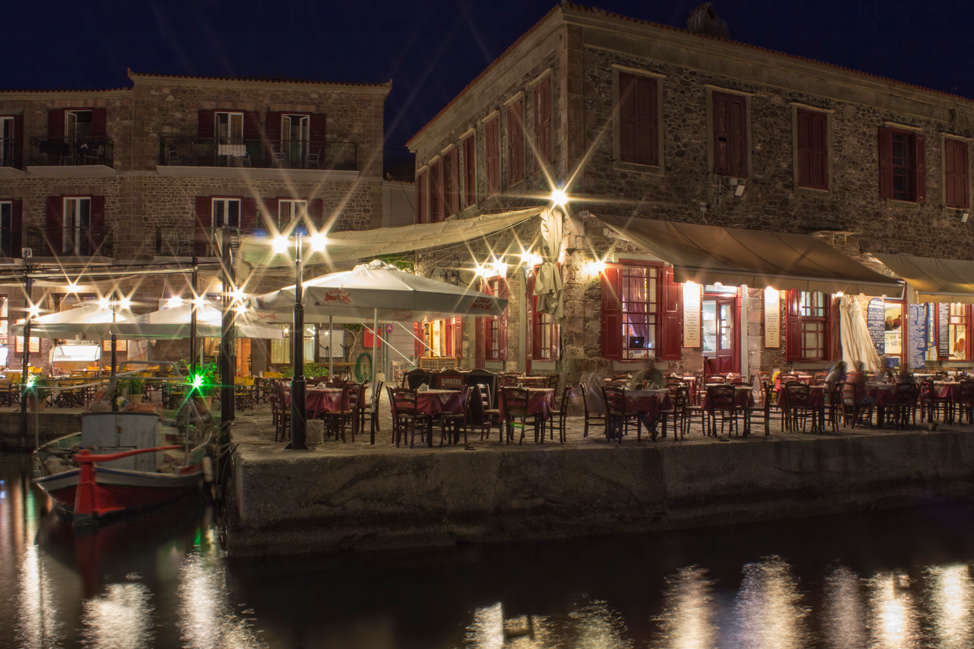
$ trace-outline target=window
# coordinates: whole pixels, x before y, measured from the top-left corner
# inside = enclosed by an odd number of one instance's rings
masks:
[[[534,294],[535,281],[539,267],[535,266],[527,284],[528,302],[530,306],[529,319],[531,326],[530,332],[532,336],[531,345],[531,358],[535,360],[550,361],[557,360],[559,354],[560,326],[554,323],[550,314],[546,313],[539,313],[536,308],[537,304],[537,298]]]
[[[464,139],[462,143],[463,151],[464,177],[463,207],[465,208],[474,205],[476,198],[476,170],[475,137],[472,135]]]
[[[459,192],[458,159],[457,150],[454,146],[445,155],[443,159],[443,188],[445,211],[445,216],[449,216],[455,214],[459,211]]]
[[[879,131],[880,193],[882,198],[921,203],[926,202],[925,145],[925,137],[910,131],[883,127]]]
[[[270,363],[277,365],[289,365],[293,363],[290,328],[286,325],[280,325],[285,334],[283,339],[272,339],[270,349]],[[306,363],[316,362],[315,352],[316,347],[315,340],[315,330],[313,324],[305,327],[303,355]]]
[[[829,189],[828,156],[828,115],[821,112],[797,109],[796,116],[797,181],[799,187],[814,189],[825,190]]]
[[[93,110],[66,110],[64,114],[65,120],[64,130],[66,137],[70,140],[75,140],[81,138],[90,138],[94,135],[93,120]]]
[[[484,360],[489,361],[505,361],[507,354],[507,309],[500,315],[483,317],[484,335]],[[483,292],[489,295],[506,299],[508,295],[508,288],[506,278],[494,277],[487,280]]]
[[[485,128],[486,187],[486,192],[487,198],[498,193],[500,186],[500,157],[499,153],[500,149],[499,118],[495,117],[486,122]]]
[[[551,163],[551,123],[552,119],[551,108],[551,76],[549,75],[534,86],[534,142],[535,148],[534,155],[540,168]]]
[[[9,345],[9,324],[10,320],[9,315],[9,301],[7,296],[5,295],[0,296],[0,345]]]
[[[949,360],[968,360],[968,345],[971,317],[971,310],[969,306],[964,304],[949,304],[948,332],[949,346]]]
[[[621,360],[640,359],[657,355],[657,344],[660,325],[659,319],[660,283],[662,268],[660,264],[610,264],[602,274],[602,311],[601,315],[602,333],[602,353],[605,358]]]
[[[308,146],[310,134],[310,116],[306,114],[284,114],[281,118],[281,146],[287,160],[292,161],[304,160],[308,153]]]
[[[660,166],[659,145],[658,83],[654,78],[618,72],[618,117],[619,161],[654,166]]]
[[[14,250],[14,205],[12,201],[2,201],[0,204],[0,257],[20,257],[20,250]]]
[[[523,112],[523,100],[519,98],[507,107],[507,143],[508,165],[508,186],[512,186],[522,181],[525,175],[524,161]]]
[[[966,209],[969,205],[968,172],[968,146],[966,142],[959,140],[948,138],[944,140],[944,182],[945,206],[951,208]]]
[[[444,216],[443,168],[442,158],[436,160],[431,167],[430,174],[429,194],[430,200],[429,210],[430,214],[430,222],[438,222],[443,220]]]
[[[714,174],[739,178],[748,178],[747,98],[743,96],[714,91],[712,96],[713,147]]]
[[[830,359],[829,337],[831,302],[830,295],[816,291],[801,291],[793,289],[789,291],[788,302],[788,314],[786,350],[786,361],[825,361]]]
[[[278,220],[277,222],[278,230],[282,232],[292,223],[304,219],[307,223],[308,211],[308,204],[307,200],[280,199],[278,205]]]
[[[416,223],[428,223],[427,204],[427,199],[428,193],[427,188],[427,184],[429,173],[424,171],[416,176],[416,205],[417,212],[416,219]]]
[[[214,231],[222,227],[230,227],[237,228],[241,227],[240,216],[241,199],[231,198],[214,198],[212,201],[212,213],[211,230]]]
[[[244,113],[240,112],[215,112],[215,135],[218,142],[225,144],[242,144],[244,136]]]
[[[62,254],[79,256],[91,254],[90,242],[91,214],[91,199],[87,197],[81,198],[64,198],[62,242]]]
[[[17,125],[19,121],[22,125],[22,119],[12,116],[4,116],[0,118],[0,166],[5,167],[19,167],[22,157],[18,153],[20,145],[20,140],[22,136],[22,126],[20,127],[21,137],[18,137],[18,130]]]

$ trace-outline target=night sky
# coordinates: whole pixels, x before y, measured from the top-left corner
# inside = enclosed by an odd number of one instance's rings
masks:
[[[386,167],[410,169],[412,163],[404,143],[507,47],[555,5],[556,0],[413,1],[381,2],[346,0],[335,1],[171,0],[162,3],[137,0],[22,0],[18,2],[0,1],[6,28],[0,42],[0,56],[5,63],[0,88],[11,89],[128,87],[127,71],[184,75],[283,77],[325,81],[394,82],[386,107]],[[955,0],[821,0],[813,2],[774,0],[715,0],[716,13],[728,23],[732,39],[832,63],[963,96],[974,97],[970,31],[974,25],[974,2]],[[681,28],[701,0],[600,0],[593,5],[605,10]]]

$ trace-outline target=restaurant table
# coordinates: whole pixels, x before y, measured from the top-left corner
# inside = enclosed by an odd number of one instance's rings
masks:
[[[434,418],[441,413],[455,414],[459,414],[463,412],[462,395],[462,390],[440,389],[430,389],[432,390],[417,391],[417,410]]]
[[[306,399],[308,416],[312,418],[319,418],[323,413],[330,412],[340,412],[342,408],[342,404],[343,388],[315,387],[306,391]]]
[[[652,422],[659,417],[660,411],[672,409],[671,393],[667,387],[659,389],[645,389],[623,390],[624,408],[624,413],[645,413],[646,420]],[[665,436],[665,419],[663,432]]]
[[[515,378],[516,382],[526,388],[543,388],[547,386],[548,376],[517,376]]]
[[[949,423],[953,423],[953,415],[956,404],[960,402],[961,395],[960,392],[961,382],[946,380],[939,381],[934,380],[934,393],[937,398],[946,400],[947,404],[944,414],[944,422]]]
[[[524,388],[528,393],[528,402],[527,415],[539,415],[543,422],[547,420],[554,408],[554,388]],[[499,417],[502,422],[505,416],[503,399],[499,399]]]
[[[821,385],[817,386],[809,386],[807,402],[803,404],[797,403],[792,403],[792,397],[785,388],[779,392],[777,404],[782,413],[783,422],[787,420],[793,408],[806,408],[812,411],[812,421],[811,432],[823,432],[825,428],[824,424],[825,416],[825,397],[828,386]]]
[[[733,406],[741,411],[745,416],[744,436],[749,433],[749,420],[745,409],[753,407],[755,402],[752,392],[751,386],[745,385],[734,385],[735,394],[734,392]],[[707,413],[710,417],[714,416],[715,406],[711,400],[711,395],[709,389],[706,392],[702,406],[703,411]],[[705,387],[709,388],[715,385],[728,385],[726,384],[710,384]]]

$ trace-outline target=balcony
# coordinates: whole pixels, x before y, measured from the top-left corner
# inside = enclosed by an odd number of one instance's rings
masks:
[[[357,143],[328,142],[322,145],[315,145],[302,141],[270,144],[260,140],[245,140],[235,143],[224,143],[206,138],[182,136],[161,138],[159,166],[220,167],[247,167],[265,169],[323,170],[352,171],[357,170]]]
[[[23,157],[22,144],[13,138],[0,138],[0,168],[5,169],[23,169]]]
[[[110,258],[114,257],[112,235],[111,231],[105,228],[79,227],[81,228],[29,228],[26,233],[24,247],[32,249],[34,257],[51,257],[66,258],[77,257],[88,258],[96,256]]]
[[[102,167],[114,167],[114,145],[111,139],[104,137],[84,137],[82,138],[31,138],[29,165],[37,167],[67,166]]]
[[[155,257],[174,258],[189,258],[195,256],[199,258],[210,257],[220,257],[221,253],[215,241],[215,237],[213,232],[185,228],[167,227],[157,227],[155,235]],[[240,238],[253,232],[233,229],[233,249],[236,250]]]

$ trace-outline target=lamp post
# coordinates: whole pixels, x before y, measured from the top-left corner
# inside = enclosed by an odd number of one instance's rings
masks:
[[[220,350],[221,402],[221,422],[226,423],[234,420],[234,362],[233,354],[234,340],[232,296],[232,287],[234,279],[231,240],[232,235],[229,228],[224,228],[222,234],[222,251],[223,278],[222,305],[223,304]]]
[[[117,375],[117,339],[115,329],[117,306],[117,288],[113,288],[110,301],[112,316],[112,323],[110,343],[110,379],[109,384],[112,390],[111,399],[111,408],[113,412],[118,411],[117,394],[118,396]]]
[[[29,346],[32,312],[29,307],[25,322],[23,344],[24,348],[22,360],[22,389],[20,403],[20,431],[22,444],[26,444],[27,438],[27,404],[29,372]],[[29,260],[32,255],[32,250],[24,248],[23,253],[25,292],[28,305],[31,301],[31,290],[32,282],[29,272]]]
[[[291,442],[287,448],[295,450],[306,450],[306,386],[303,367],[304,363],[303,352],[304,324],[303,293],[303,279],[302,234],[299,230],[296,234],[295,278],[295,302],[293,310],[292,345],[292,354],[294,370],[291,385]]]

